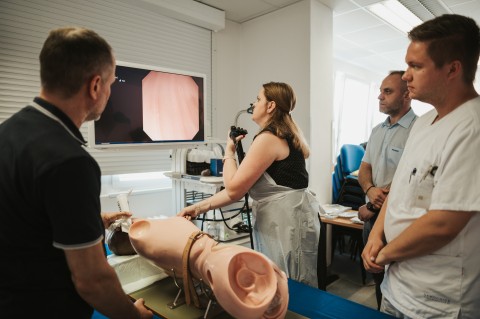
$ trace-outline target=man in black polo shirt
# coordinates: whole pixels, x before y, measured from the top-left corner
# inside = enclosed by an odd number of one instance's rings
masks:
[[[2,318],[23,318],[35,316],[41,318],[90,318],[94,308],[111,318],[150,318],[153,314],[144,307],[142,300],[132,303],[123,291],[117,276],[106,260],[103,246],[104,226],[100,212],[100,170],[98,164],[82,147],[85,143],[79,129],[84,122],[98,119],[103,111],[110,94],[110,87],[115,78],[115,61],[111,47],[106,41],[93,31],[81,28],[62,28],[51,31],[40,53],[41,93],[31,103],[0,125],[0,243],[0,312]]]

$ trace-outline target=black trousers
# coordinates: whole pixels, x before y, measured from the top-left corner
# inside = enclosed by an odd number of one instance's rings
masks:
[[[326,229],[325,224],[321,220],[319,216],[320,224],[320,235],[318,248],[317,265],[318,288],[322,290],[326,291],[327,281],[327,275],[326,252]]]

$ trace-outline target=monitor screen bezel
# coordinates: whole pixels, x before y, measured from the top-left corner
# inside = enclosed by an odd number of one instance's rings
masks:
[[[126,142],[104,143],[96,143],[95,133],[95,129],[97,121],[88,121],[88,131],[87,146],[90,148],[100,149],[117,148],[149,148],[170,149],[188,147],[192,147],[208,143],[207,134],[207,98],[206,94],[207,90],[207,78],[205,74],[194,72],[144,64],[128,62],[117,60],[116,65],[118,66],[134,68],[150,71],[156,71],[181,75],[191,76],[201,78],[203,79],[203,111],[201,111],[203,124],[203,140],[165,140],[149,142]]]

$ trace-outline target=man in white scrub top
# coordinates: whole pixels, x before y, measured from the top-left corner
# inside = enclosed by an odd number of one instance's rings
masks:
[[[400,318],[480,318],[480,312],[480,192],[480,169],[477,164],[480,147],[480,98],[473,85],[480,49],[480,31],[475,21],[463,16],[450,14],[441,16],[417,26],[409,32],[410,43],[406,55],[407,70],[402,78],[407,81],[410,97],[433,105],[435,109],[420,117],[413,126],[392,183],[389,195],[384,204],[363,251],[362,256],[365,267],[369,272],[382,272],[385,268],[385,278],[382,284],[383,301],[381,310]]]

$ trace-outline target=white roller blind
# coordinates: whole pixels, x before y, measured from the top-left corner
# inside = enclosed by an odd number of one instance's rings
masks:
[[[206,120],[207,136],[211,136],[211,31],[200,27],[139,8],[131,4],[112,0],[32,0],[28,1],[0,0],[0,123],[29,103],[39,92],[40,88],[38,55],[49,31],[54,28],[66,26],[80,26],[93,29],[107,40],[112,46],[118,60],[207,74],[206,93]],[[87,149],[97,159],[104,175],[140,172],[171,170],[170,151],[157,149],[127,150],[101,150]],[[87,124],[80,129],[87,140]]]

